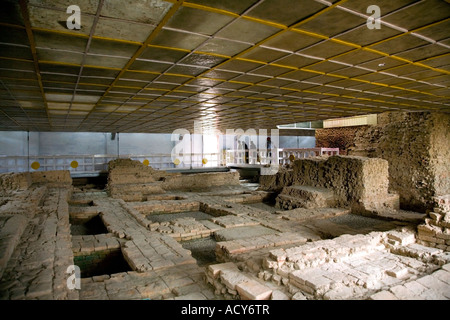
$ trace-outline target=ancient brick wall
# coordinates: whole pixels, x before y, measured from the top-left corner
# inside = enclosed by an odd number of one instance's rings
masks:
[[[225,185],[239,185],[239,172],[225,172],[205,173],[189,174],[173,173],[161,170],[155,170],[145,165],[138,161],[129,159],[118,159],[109,162],[108,175],[108,182],[107,189],[110,195],[115,198],[120,198],[126,201],[145,201],[148,195],[157,194],[172,190],[193,190]]]
[[[0,195],[7,194],[12,191],[20,191],[27,190],[31,184],[31,180],[30,173],[26,172],[24,173],[6,173],[0,174]]]
[[[239,185],[239,172],[214,172],[212,173],[199,173],[195,174],[175,175],[169,176],[163,181],[162,188],[166,190],[192,190],[225,185]]]
[[[424,212],[433,208],[433,197],[450,193],[450,151],[448,147],[448,141],[450,141],[450,114],[444,114],[419,112],[415,113],[383,113],[378,116],[378,125],[360,127],[356,133],[353,146],[349,150],[349,154],[371,157],[379,157],[389,161],[389,170],[390,190],[399,194],[402,208]]]
[[[34,172],[12,173],[8,173],[0,174],[0,195],[5,195],[13,191],[21,191],[28,190],[32,184],[44,185],[48,187],[72,187],[72,179],[68,170],[56,170],[54,171],[40,171]]]
[[[316,143],[316,147],[331,148],[340,148],[340,155],[347,155],[348,148],[352,146],[354,141],[356,132],[358,131],[359,127],[344,127],[340,128],[334,128],[316,129],[315,132]]]
[[[352,207],[353,211],[363,213],[367,211],[375,210],[379,207],[387,207],[396,208],[395,202],[388,190],[389,183],[388,178],[388,161],[381,159],[374,159],[366,157],[348,156],[333,156],[328,158],[324,157],[319,157],[304,159],[299,159],[294,162],[292,170],[282,170],[275,175],[267,177],[261,176],[260,184],[262,190],[273,190],[277,191],[286,186],[293,185],[299,185],[331,189],[335,193],[338,206],[345,206]]]
[[[72,179],[70,175],[70,170],[53,170],[51,171],[42,171],[30,172],[32,184],[44,184],[48,187],[72,187]]]

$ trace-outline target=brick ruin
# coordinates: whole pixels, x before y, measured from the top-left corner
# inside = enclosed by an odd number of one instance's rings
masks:
[[[109,163],[108,183],[105,189],[86,189],[75,187],[68,171],[51,171],[0,175],[0,299],[71,299],[75,300],[120,299],[228,299],[259,300],[374,299],[450,299],[450,200],[447,195],[433,198],[433,209],[426,214],[401,209],[401,195],[391,188],[389,162],[383,159],[358,156],[334,156],[296,160],[290,168],[282,168],[273,176],[262,176],[258,185],[242,183],[237,172],[185,174],[155,170],[131,159],[118,159]],[[71,264],[81,268],[81,285],[79,289],[68,288],[68,268]]]
[[[415,112],[414,113],[392,112],[378,114],[378,125],[359,127],[356,132],[353,144],[349,149],[348,154],[386,159],[389,164],[389,189],[393,192],[399,194],[401,207],[407,210],[412,210],[424,213],[433,209],[435,205],[434,197],[443,196],[450,193],[450,179],[449,175],[450,169],[450,150],[447,145],[450,140],[450,115],[443,113]]]
[[[342,127],[340,128],[331,128],[317,129],[315,132],[316,143],[316,147],[329,148],[339,148],[339,155],[348,155],[348,149],[352,147],[354,143],[356,133],[358,132],[359,127]]]

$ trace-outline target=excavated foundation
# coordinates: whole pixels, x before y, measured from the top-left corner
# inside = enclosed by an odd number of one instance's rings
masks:
[[[71,234],[74,235],[92,235],[108,233],[108,231],[104,225],[100,217],[100,216],[97,215],[87,221],[82,223],[69,220],[71,224]]]
[[[185,241],[181,242],[181,244],[185,249],[190,250],[193,258],[196,259],[198,266],[205,266],[217,263],[216,255],[215,254],[215,250],[217,245],[217,241],[212,236],[204,238]]]
[[[74,264],[80,267],[81,274],[81,278],[88,278],[98,276],[110,276],[118,273],[132,271],[132,269],[124,258],[120,249],[121,248],[114,250],[108,250],[96,251],[92,253],[86,254],[81,254],[74,257]]]
[[[295,163],[291,173],[282,170],[274,177],[262,178],[261,189],[241,183],[234,173],[175,175],[151,169],[138,163],[121,159],[111,164],[106,190],[74,186],[67,172],[52,172],[31,176],[25,174],[1,176],[3,189],[0,200],[0,238],[2,249],[0,257],[0,289],[2,299],[209,299],[294,300],[351,299],[450,299],[449,197],[438,197],[435,209],[427,215],[398,210],[395,196],[387,192],[387,163],[383,160],[354,157],[308,159],[306,163]],[[68,267],[74,265],[81,269],[81,289],[67,287]],[[185,184],[195,180],[195,186]]]

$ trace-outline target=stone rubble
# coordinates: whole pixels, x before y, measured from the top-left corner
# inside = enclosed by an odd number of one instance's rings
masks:
[[[434,210],[435,211],[429,213],[427,218],[425,218],[425,223],[418,226],[418,235],[419,243],[426,245],[430,247],[435,247],[446,251],[450,251],[450,194],[445,196],[441,196],[436,198],[437,205]]]
[[[416,298],[425,299],[449,299],[450,291],[449,281],[450,255],[445,255],[442,250],[431,251],[426,247],[421,247],[415,244],[414,233],[407,230],[396,230],[389,232],[374,232],[368,235],[346,235],[330,240],[323,240],[283,249],[275,249],[266,253],[263,263],[264,269],[256,272],[261,283],[255,286],[260,288],[259,292],[280,292],[270,298],[297,299],[402,299]],[[221,264],[210,265],[206,272],[207,282],[216,287],[216,292],[227,293],[236,298],[235,286],[250,280],[255,274],[255,270],[247,268],[238,269],[235,263],[226,262]],[[406,255],[407,251],[392,250],[396,247],[407,247],[411,246],[411,250],[419,251],[423,258],[419,259]],[[419,293],[412,294],[403,288],[414,287],[423,286]],[[266,287],[264,291],[260,286]]]
[[[296,185],[288,186],[283,188],[282,192],[277,196],[276,201],[276,207],[282,209],[289,210],[297,208],[325,208],[334,207],[336,204],[336,200],[333,191],[325,188]]]

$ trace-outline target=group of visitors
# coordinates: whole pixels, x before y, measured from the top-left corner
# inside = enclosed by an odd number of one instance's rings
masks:
[[[245,150],[244,157],[245,163],[248,164],[250,159],[249,154],[249,150],[255,150],[255,152],[257,148],[253,141],[250,141],[250,149],[245,141],[239,141],[238,139],[237,144],[237,149],[240,150]],[[267,137],[266,147],[267,157],[269,159],[269,163],[271,163],[272,151],[272,149],[276,147],[273,145],[270,137]],[[259,153],[257,153],[257,162],[261,164],[261,159]]]

